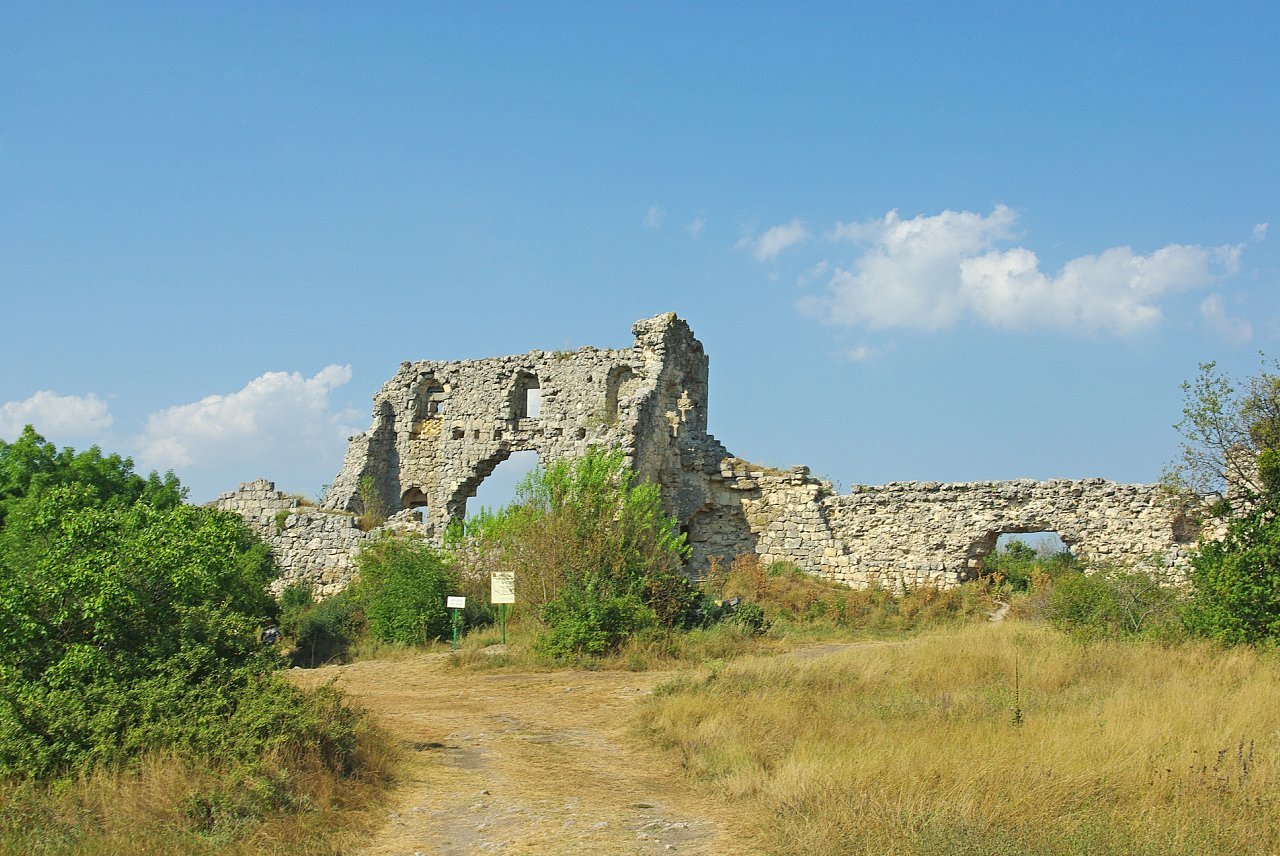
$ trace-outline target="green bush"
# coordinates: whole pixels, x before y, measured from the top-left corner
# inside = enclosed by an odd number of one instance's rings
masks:
[[[67,450],[56,453],[29,428],[17,444],[0,444],[0,477],[4,484],[4,516],[0,531],[0,774],[32,779],[122,764],[142,754],[165,750],[224,761],[249,763],[284,746],[324,746],[325,763],[345,765],[349,746],[345,722],[356,714],[332,708],[330,696],[314,696],[292,686],[277,673],[281,658],[260,644],[260,628],[275,615],[276,605],[264,589],[277,572],[265,545],[249,532],[238,515],[180,504],[181,489],[174,478],[133,476],[129,460]]]
[[[729,620],[751,634],[759,635],[767,632],[771,623],[766,619],[764,611],[760,605],[748,602],[738,604],[729,615]]]
[[[302,616],[316,604],[312,584],[304,580],[299,580],[283,588],[279,597],[279,610],[280,630],[286,637],[296,637]]]
[[[1192,632],[1229,644],[1248,643],[1280,639],[1280,519],[1274,510],[1280,499],[1273,500],[1232,521],[1223,540],[1203,542],[1193,557],[1190,577],[1192,597],[1187,609],[1187,623]]]
[[[444,599],[458,590],[457,579],[442,554],[421,540],[388,535],[363,548],[355,559],[360,575],[358,594],[363,603],[370,634],[378,640],[406,644],[422,644],[450,635],[451,618]]]
[[[603,597],[589,590],[575,590],[563,592],[560,597],[544,606],[542,619],[548,628],[537,644],[542,652],[556,659],[565,659],[580,655],[600,655],[612,650],[628,637],[658,626],[658,617],[636,593]]]
[[[1078,570],[1061,575],[1052,580],[1047,606],[1048,618],[1055,626],[1083,637],[1123,637],[1148,636],[1167,639],[1180,635],[1183,629],[1178,613],[1178,593],[1171,588],[1160,584],[1151,570],[1101,567],[1088,574]]]
[[[659,487],[638,481],[620,451],[591,450],[580,459],[558,461],[529,475],[517,489],[516,501],[496,513],[482,514],[451,534],[451,542],[468,578],[487,579],[491,570],[514,571],[519,603],[533,606],[547,629],[541,648],[556,657],[607,652],[629,636],[658,626],[674,629],[686,627],[697,615],[698,593],[683,580],[682,569],[688,549],[675,521],[664,513]]]
[[[367,627],[365,608],[358,587],[348,587],[341,592],[312,605],[299,615],[293,637],[295,648],[293,658],[295,664],[313,668],[343,658],[364,633]]]

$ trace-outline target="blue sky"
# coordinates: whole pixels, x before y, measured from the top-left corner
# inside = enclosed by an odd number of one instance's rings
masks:
[[[146,468],[175,469],[199,501],[259,475],[311,496],[338,471],[348,432],[367,428],[371,396],[404,359],[453,359],[584,345],[628,346],[634,319],[673,310],[689,321],[711,356],[710,428],[735,453],[776,467],[804,463],[843,486],[892,480],[1085,477],[1152,482],[1176,452],[1181,383],[1206,359],[1248,376],[1280,336],[1280,229],[1280,7],[1265,3],[1057,4],[613,3],[0,3],[0,284],[6,321],[0,346],[0,437],[12,438],[27,420],[57,443],[122,450]]]

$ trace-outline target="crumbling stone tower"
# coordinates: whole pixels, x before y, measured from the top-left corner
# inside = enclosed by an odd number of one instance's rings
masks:
[[[668,512],[685,521],[706,501],[706,473],[715,469],[728,451],[706,431],[708,361],[704,349],[684,321],[669,313],[634,323],[635,345],[629,349],[611,350],[586,347],[567,352],[534,351],[522,355],[453,362],[426,361],[406,362],[375,396],[371,430],[351,438],[344,465],[325,496],[324,508],[361,512],[360,481],[370,479],[384,508],[391,513],[417,508],[429,530],[439,534],[450,521],[465,516],[467,500],[496,466],[517,451],[535,450],[543,463],[583,454],[592,445],[622,448],[639,475],[661,485]]]

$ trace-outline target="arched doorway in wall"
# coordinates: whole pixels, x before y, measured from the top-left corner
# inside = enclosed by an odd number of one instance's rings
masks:
[[[538,453],[533,450],[521,450],[513,451],[503,449],[477,464],[468,477],[458,486],[446,506],[450,519],[462,520],[474,517],[483,507],[492,512],[505,507],[515,499],[517,485],[538,465]]]
[[[1071,551],[1056,531],[1044,530],[1045,531],[1004,533],[998,536],[995,549],[997,552],[1009,549],[1009,545],[1017,543],[1031,550],[1038,556],[1047,557]]]
[[[635,381],[635,375],[630,365],[620,365],[611,369],[606,379],[606,393],[602,416],[604,421],[608,426],[616,423],[620,414],[621,400],[631,394]]]
[[[1011,524],[991,529],[971,545],[968,554],[969,579],[990,573],[1019,576],[1018,588],[1024,585],[1033,565],[1045,572],[1075,564],[1075,555],[1072,549],[1077,540],[1069,534],[1053,528],[1044,521]]]

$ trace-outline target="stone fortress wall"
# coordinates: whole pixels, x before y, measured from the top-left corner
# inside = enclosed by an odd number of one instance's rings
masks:
[[[755,553],[767,562],[788,560],[809,572],[854,586],[952,585],[974,576],[1002,533],[1055,531],[1076,555],[1134,566],[1154,559],[1176,578],[1197,536],[1159,485],[1122,485],[1100,479],[956,483],[904,482],[856,487],[842,495],[803,466],[781,471],[734,458],[707,430],[707,356],[686,322],[669,313],[635,322],[633,348],[613,350],[591,348],[452,362],[405,362],[375,396],[371,430],[351,438],[343,465],[319,508],[304,507],[260,480],[216,499],[216,506],[239,512],[269,541],[289,580],[307,579],[327,595],[352,578],[351,554],[376,533],[360,532],[353,517],[364,510],[360,484],[371,487],[392,516],[388,528],[416,531],[437,542],[449,522],[465,515],[466,501],[497,465],[517,451],[536,450],[542,463],[582,454],[590,446],[620,447],[639,475],[661,485],[666,509],[681,522],[692,548],[690,572],[700,574],[712,559]]]

